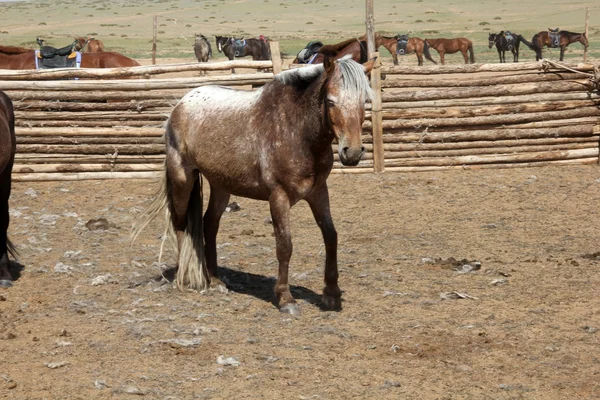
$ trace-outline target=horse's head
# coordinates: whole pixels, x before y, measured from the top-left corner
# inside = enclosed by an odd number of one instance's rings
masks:
[[[222,47],[226,42],[227,40],[228,39],[222,36],[215,36],[216,40],[217,48],[220,54],[222,51]]]
[[[496,38],[497,34],[493,33],[490,33],[488,37],[489,45],[490,50],[495,44],[497,39]]]
[[[368,80],[366,76],[371,70],[375,63],[375,58],[362,65],[353,61],[349,55],[334,61],[328,56],[324,61],[325,79],[323,104],[325,119],[329,128],[338,141],[338,153],[342,164],[351,166],[357,165],[364,153],[364,148],[361,137],[365,111],[365,102],[367,98],[372,99],[373,94]]]

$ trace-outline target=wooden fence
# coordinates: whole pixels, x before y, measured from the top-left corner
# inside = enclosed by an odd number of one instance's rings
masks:
[[[592,77],[599,78],[598,68],[591,65],[560,64],[534,63],[417,67],[381,67],[384,166],[386,171],[423,171],[432,169],[510,167],[557,164],[598,163],[600,127],[600,95]],[[262,72],[198,76],[195,72],[250,68],[254,70],[274,67],[272,62],[233,61],[207,64],[194,63],[113,69],[38,71],[0,71],[0,86],[14,101],[16,114],[17,150],[14,179],[20,181],[158,177],[164,160],[163,125],[176,101],[195,86],[215,84],[252,88],[272,81],[273,73]],[[367,152],[358,167],[344,168],[336,161],[334,173],[373,172],[373,147],[369,110],[364,126],[364,140]],[[167,78],[155,76],[192,71],[194,76]],[[123,77],[144,77],[149,79],[114,79]],[[54,80],[74,77],[87,78],[79,80]]]

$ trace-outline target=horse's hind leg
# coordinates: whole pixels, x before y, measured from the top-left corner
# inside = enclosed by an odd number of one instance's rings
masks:
[[[4,187],[0,187],[0,287],[8,287],[12,286],[12,277],[10,271],[10,265],[8,255],[8,238],[7,233],[9,222],[8,201],[10,186],[10,181],[7,185],[1,185]]]
[[[325,268],[324,273],[325,287],[323,291],[323,302],[328,309],[337,310],[341,309],[341,291],[338,285],[337,246],[337,234],[331,217],[328,190],[327,185],[323,184],[320,188],[316,189],[307,200],[310,206],[316,221],[321,230],[325,244],[326,252]]]
[[[185,289],[202,290],[206,288],[207,284],[203,269],[204,249],[202,237],[202,215],[200,178],[198,172],[182,166],[179,159],[172,156],[167,164],[167,169],[170,200],[169,204],[172,224],[177,237],[178,246],[177,279],[177,285],[179,289]]]
[[[417,52],[416,54],[418,59],[418,66],[422,66],[423,64],[423,56]]]
[[[289,261],[291,257],[293,248],[290,229],[289,216],[291,207],[289,197],[283,188],[276,188],[272,193],[269,199],[270,208],[273,224],[276,242],[276,253],[279,265],[278,278],[275,287],[275,293],[277,297],[278,305],[281,312],[297,315],[300,312],[295,300],[291,294],[289,286]]]
[[[219,227],[221,217],[226,208],[231,195],[227,192],[212,185],[210,187],[210,198],[208,206],[204,216],[205,257],[206,257],[207,270],[210,276],[210,286],[223,285],[219,278],[217,259],[216,239]]]
[[[469,64],[469,60],[468,55],[466,50],[460,52],[462,53],[465,63],[465,64]]]

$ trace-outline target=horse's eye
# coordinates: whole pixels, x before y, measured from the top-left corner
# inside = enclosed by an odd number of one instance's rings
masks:
[[[335,106],[335,102],[329,99],[327,99],[327,104],[329,107],[333,107]]]

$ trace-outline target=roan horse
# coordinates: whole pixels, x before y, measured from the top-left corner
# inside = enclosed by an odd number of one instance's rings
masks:
[[[75,38],[78,42],[77,46],[76,44],[76,49],[82,53],[96,53],[105,51],[103,42],[93,37],[86,38],[80,37]]]
[[[438,38],[436,39],[425,39],[425,41],[430,47],[435,49],[439,53],[442,65],[445,65],[445,54],[453,54],[460,51],[464,58],[465,64],[475,63],[472,40],[464,38],[458,38],[450,39]],[[469,57],[466,53],[469,52]]]
[[[524,39],[522,35],[521,35],[506,31],[502,31],[498,34],[490,33],[488,39],[490,49],[495,46],[498,52],[500,63],[506,63],[505,54],[506,51],[511,51],[513,55],[513,61],[518,63],[519,55],[519,48],[520,42],[522,42],[531,49],[531,43]]]
[[[407,42],[405,54],[415,53],[417,57],[419,66],[423,66],[423,55],[428,60],[435,64],[437,64],[435,60],[432,59],[429,49],[429,45],[422,39],[417,37],[410,37]],[[383,46],[391,53],[394,65],[398,65],[398,61],[397,48],[399,35],[393,37],[385,36],[376,33],[375,39],[377,47]]]
[[[35,55],[34,50],[20,47],[8,46],[0,46],[0,69],[11,69],[15,70],[30,69],[35,69]],[[82,54],[81,68],[112,68],[136,66],[140,65],[138,62],[119,53],[111,52],[102,52],[98,53],[86,53]]]
[[[216,86],[199,87],[183,97],[173,110],[167,123],[165,136],[166,148],[165,175],[158,195],[133,231],[133,241],[154,216],[166,215],[168,227],[178,243],[178,267],[176,282],[180,289],[202,290],[221,283],[217,266],[216,237],[220,220],[231,194],[269,202],[274,230],[279,271],[275,292],[280,311],[298,315],[299,310],[291,294],[288,279],[288,271],[292,248],[290,229],[290,208],[300,200],[307,200],[324,238],[326,252],[323,297],[324,305],[330,309],[341,309],[341,291],[338,285],[337,252],[337,234],[332,221],[326,180],[333,166],[332,141],[337,138],[339,158],[344,165],[357,165],[364,152],[361,137],[366,99],[373,95],[366,75],[373,67],[374,59],[361,66],[348,57],[334,61],[326,57],[323,64],[285,71],[276,75],[274,80],[255,91],[237,90]],[[202,220],[202,175],[210,184],[210,197],[207,210]]]
[[[556,47],[560,47],[560,61],[564,61],[564,53],[566,48],[569,44],[577,42],[581,43],[584,47],[588,47],[589,43],[585,33],[576,33],[562,30],[557,33],[559,37],[558,42],[558,46],[553,45],[551,36],[550,36],[549,32],[545,31],[540,32],[534,35],[531,41],[531,47],[536,53],[536,61],[542,60],[542,49],[545,45],[550,48]]]
[[[11,189],[11,174],[15,155],[16,143],[14,125],[14,114],[12,102],[6,94],[0,91],[0,287],[7,287],[12,286],[12,277],[10,271],[10,264],[8,256],[16,257],[16,252],[12,244],[8,239],[7,232],[9,224],[9,200]]]
[[[368,60],[367,43],[364,38],[354,38],[335,44],[322,46],[312,60],[311,64],[323,63],[326,55],[334,60],[341,58],[349,54],[355,62],[364,63]],[[299,64],[298,56],[292,62],[292,64]]]
[[[212,55],[212,50],[211,45],[208,39],[204,35],[200,34],[195,34],[194,52],[198,62],[207,62]]]

